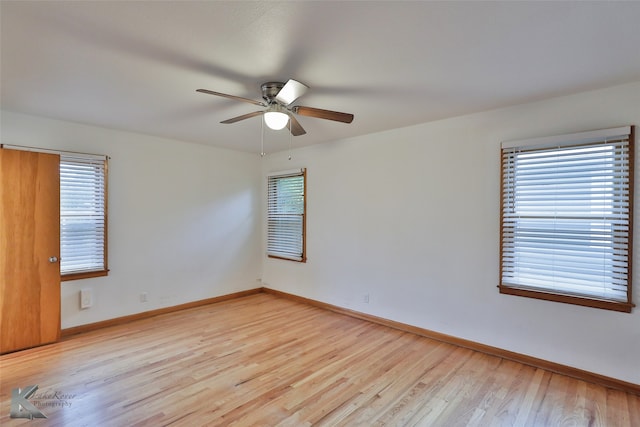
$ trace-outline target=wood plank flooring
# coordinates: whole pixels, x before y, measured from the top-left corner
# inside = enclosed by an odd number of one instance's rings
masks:
[[[640,397],[560,375],[263,293],[138,321],[70,337],[60,343],[0,356],[0,426],[87,426],[406,426],[640,426]],[[11,391],[36,384],[40,388],[29,400],[47,416],[47,420],[10,419]]]

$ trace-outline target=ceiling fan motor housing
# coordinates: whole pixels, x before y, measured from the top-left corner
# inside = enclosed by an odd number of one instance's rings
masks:
[[[261,85],[262,95],[263,99],[268,102],[268,104],[276,103],[277,101],[275,99],[278,94],[285,84],[282,82],[266,82]]]

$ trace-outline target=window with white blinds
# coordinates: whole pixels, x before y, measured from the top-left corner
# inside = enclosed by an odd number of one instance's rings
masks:
[[[84,277],[103,275],[107,274],[107,264],[106,239],[107,233],[106,210],[106,162],[105,158],[79,157],[66,156],[62,155],[60,163],[60,180],[61,256],[60,264],[62,277],[68,279],[75,276]]]
[[[500,292],[629,312],[633,306],[631,298],[631,239],[633,155],[633,129],[628,127],[503,144],[502,153],[501,276]]]
[[[302,262],[306,262],[305,243],[306,169],[284,172],[268,176],[268,196],[267,253],[269,257],[282,258]]]

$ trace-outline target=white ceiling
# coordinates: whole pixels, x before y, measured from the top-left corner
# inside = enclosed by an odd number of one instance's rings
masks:
[[[219,121],[260,109],[253,105],[195,92],[198,87],[259,100],[261,82],[294,78],[312,88],[296,104],[352,113],[356,116],[351,125],[307,117],[298,117],[307,134],[293,139],[294,146],[308,145],[500,107],[640,80],[640,2],[437,2],[365,1],[343,2],[147,1],[107,2],[53,1],[1,1],[1,105],[2,109],[253,152],[260,152],[261,119],[253,118],[227,126]],[[287,148],[287,130],[266,135],[272,151]]]

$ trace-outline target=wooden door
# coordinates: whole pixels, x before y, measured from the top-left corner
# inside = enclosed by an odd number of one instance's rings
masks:
[[[60,233],[59,155],[4,149],[0,150],[0,354],[57,341],[60,335]]]

